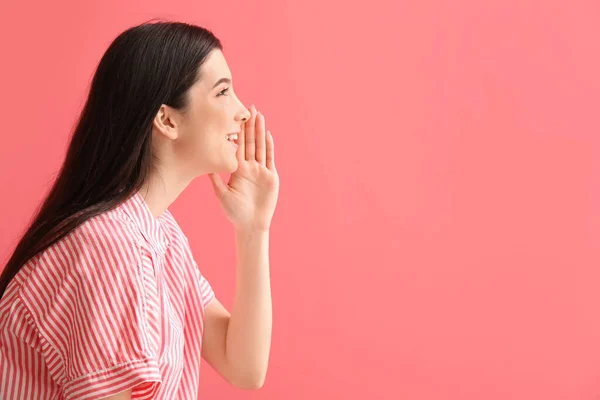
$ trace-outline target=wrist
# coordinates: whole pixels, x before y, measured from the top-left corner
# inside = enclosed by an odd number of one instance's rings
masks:
[[[257,238],[261,237],[268,236],[270,232],[268,229],[235,229],[235,236],[239,238],[252,238],[256,237]]]
[[[238,235],[248,235],[252,236],[268,234],[270,231],[270,227],[234,227],[234,232]]]

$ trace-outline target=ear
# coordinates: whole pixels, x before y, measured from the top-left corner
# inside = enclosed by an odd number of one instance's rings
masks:
[[[174,140],[178,138],[178,133],[177,124],[175,120],[175,110],[163,104],[161,106],[153,121],[154,128],[155,126],[159,132],[169,139]]]

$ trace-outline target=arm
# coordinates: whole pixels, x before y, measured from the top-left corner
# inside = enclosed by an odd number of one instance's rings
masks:
[[[213,299],[205,310],[205,317],[202,356],[218,373],[234,386],[244,389],[257,389],[263,386],[266,375],[270,350],[272,325],[272,311],[268,256],[269,231],[258,231],[254,232],[236,231],[237,273],[235,296],[231,315],[217,299]]]
[[[265,117],[252,106],[250,118],[242,124],[237,151],[238,168],[231,176],[227,184],[215,173],[209,174],[217,196],[226,215],[235,227],[237,266],[236,291],[231,315],[217,302],[213,301],[206,307],[204,339],[205,358],[234,386],[246,388],[259,388],[263,385],[266,375],[271,342],[272,312],[268,254],[269,250],[269,230],[278,197],[279,179],[274,160],[274,143],[272,134],[265,129]]]
[[[131,400],[131,390],[127,390],[129,391],[122,392],[118,394],[102,399],[103,400]]]

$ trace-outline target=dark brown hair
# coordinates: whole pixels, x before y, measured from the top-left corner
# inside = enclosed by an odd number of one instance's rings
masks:
[[[188,90],[199,79],[198,71],[213,50],[223,48],[220,42],[208,29],[181,22],[147,22],[128,29],[116,37],[100,60],[92,80],[87,100],[73,132],[63,165],[51,189],[15,249],[0,277],[0,297],[4,293],[10,281],[28,261],[67,235],[88,219],[116,207],[141,188],[146,178],[156,165],[151,146],[152,122],[162,104],[184,111],[188,104]]]

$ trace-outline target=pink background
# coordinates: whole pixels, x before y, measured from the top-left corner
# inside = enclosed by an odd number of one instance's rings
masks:
[[[2,142],[0,149],[0,260],[5,260],[62,162],[69,133],[82,106],[94,67],[112,39],[125,28],[153,17],[184,20],[208,27],[222,39],[240,99],[263,110],[275,138],[282,193],[272,226],[271,259],[274,312],[273,346],[268,377],[262,391],[245,393],[230,387],[205,362],[201,390],[205,399],[487,399],[598,399],[600,395],[600,154],[598,99],[600,91],[600,4],[596,1],[409,1],[375,0],[367,2],[325,1],[114,1],[9,2],[0,15],[0,99]],[[223,303],[231,308],[235,286],[233,235],[205,176],[193,183],[171,208],[192,243],[197,261]]]

